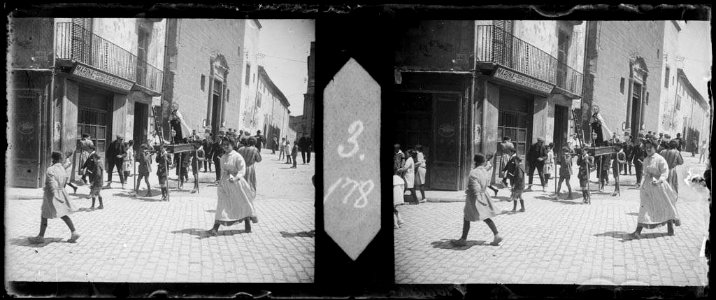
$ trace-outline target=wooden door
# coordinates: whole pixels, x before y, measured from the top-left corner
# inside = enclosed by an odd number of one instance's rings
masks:
[[[430,177],[429,183],[431,189],[447,190],[458,190],[460,178],[460,157],[462,128],[460,127],[461,121],[461,108],[460,104],[461,98],[459,94],[433,94],[433,144],[431,147],[431,162],[428,166]]]

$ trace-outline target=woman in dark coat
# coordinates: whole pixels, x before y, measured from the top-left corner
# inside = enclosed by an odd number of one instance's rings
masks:
[[[46,174],[43,201],[41,209],[41,222],[39,235],[35,237],[29,238],[29,241],[34,244],[44,243],[44,237],[46,229],[48,225],[48,219],[61,218],[66,224],[71,232],[71,236],[68,242],[73,243],[81,236],[76,231],[72,221],[68,215],[74,210],[69,200],[69,196],[64,188],[68,180],[68,176],[62,163],[63,159],[62,153],[56,152],[51,153],[52,165],[47,169]]]

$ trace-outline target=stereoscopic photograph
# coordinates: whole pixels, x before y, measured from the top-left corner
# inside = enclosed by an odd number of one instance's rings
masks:
[[[314,110],[315,20],[293,19],[58,18],[9,18],[8,29],[7,98],[8,108],[5,197],[5,272],[7,281],[36,282],[222,282],[309,283],[314,279],[315,192]]]
[[[712,111],[708,91],[712,60],[709,21],[686,21],[424,20],[405,22],[396,31],[395,76],[391,91],[392,144],[395,265],[395,281],[399,284],[432,284],[461,283],[706,286],[708,266],[704,248],[708,237],[710,192],[703,177],[708,177]]]

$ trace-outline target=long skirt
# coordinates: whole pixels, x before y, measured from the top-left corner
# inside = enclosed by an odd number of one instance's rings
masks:
[[[45,192],[43,196],[43,202],[41,208],[41,217],[49,219],[60,218],[69,214],[74,210],[73,206],[69,200],[69,196],[67,192],[62,188],[54,190],[45,189]]]
[[[680,225],[678,214],[677,210],[675,206],[677,199],[677,194],[668,183],[663,183],[656,186],[650,182],[645,182],[640,189],[640,206],[638,220],[639,225],[648,228],[653,228],[661,226],[665,224],[669,221],[675,221],[675,224]]]
[[[255,164],[253,164],[246,167],[246,171],[244,177],[249,184],[254,190],[255,192],[256,188],[256,177]]]
[[[228,180],[228,175],[227,178],[221,178],[217,191],[218,197],[215,220],[221,224],[227,226],[242,221],[248,217],[255,216],[255,209],[253,203],[255,196],[255,192],[246,180],[242,177],[237,178],[233,183]]]
[[[676,192],[678,196],[678,185],[679,185],[678,181],[678,177],[677,172],[675,168],[671,169],[670,167],[669,171],[667,181],[671,186],[675,193]]]
[[[478,192],[477,195],[466,195],[466,199],[464,211],[464,221],[483,221],[487,219],[495,217],[499,212],[499,208],[493,205],[492,200],[488,194],[484,192]]]

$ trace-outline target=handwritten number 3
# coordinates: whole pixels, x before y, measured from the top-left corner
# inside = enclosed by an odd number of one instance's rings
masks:
[[[349,126],[348,131],[351,135],[349,139],[348,137],[348,142],[353,144],[353,149],[349,152],[344,152],[345,148],[342,144],[338,145],[337,150],[339,155],[343,158],[347,158],[352,156],[356,154],[359,150],[359,146],[357,141],[358,137],[362,132],[364,128],[362,123],[363,122],[359,120],[354,122]]]

